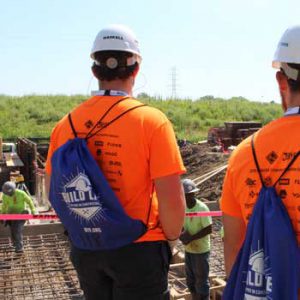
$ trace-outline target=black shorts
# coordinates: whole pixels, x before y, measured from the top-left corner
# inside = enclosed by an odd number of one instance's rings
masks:
[[[169,299],[168,284],[168,273],[171,256],[170,248],[166,241],[159,241],[155,242],[149,242],[135,243],[115,250],[103,251],[83,251],[73,248],[71,251],[71,259],[78,275],[81,287],[84,292],[86,300],[165,300]]]

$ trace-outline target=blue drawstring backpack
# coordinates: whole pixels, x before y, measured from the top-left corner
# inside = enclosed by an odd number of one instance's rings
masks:
[[[288,170],[298,157],[300,152],[295,155],[273,186],[269,187],[265,186],[258,163],[254,147],[254,135],[252,138],[252,151],[256,166],[262,185],[260,192],[251,217],[248,224],[245,239],[236,260],[223,293],[222,300],[298,300],[297,296],[300,280],[300,268],[299,251],[296,238],[291,221],[284,205],[276,192],[275,186],[280,179]]]
[[[75,138],[68,141],[56,150],[53,154],[51,162],[52,164],[52,171],[49,196],[51,204],[68,232],[70,240],[76,248],[86,250],[104,250],[115,249],[129,244],[144,234],[147,229],[145,224],[140,220],[133,219],[127,215],[92,155],[87,146],[87,140],[117,120],[125,114],[134,109],[144,106],[144,104],[135,106],[123,112],[119,115],[94,132],[94,129],[102,125],[102,121],[112,108],[120,102],[128,97],[121,99],[111,106],[87,135],[85,138],[78,138],[70,114],[68,116],[70,125],[74,134]],[[148,214],[148,220],[151,207],[151,202],[150,202]]]

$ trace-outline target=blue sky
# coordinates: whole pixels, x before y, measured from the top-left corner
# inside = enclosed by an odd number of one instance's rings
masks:
[[[178,1],[154,0],[143,1],[131,0],[104,1],[62,0],[0,0],[1,7],[0,30],[0,94],[18,95],[29,94],[87,94],[97,86],[91,74],[90,67],[92,62],[89,56],[94,38],[100,29],[108,24],[117,23],[126,24],[134,30],[140,42],[143,59],[140,73],[136,83],[135,94],[145,92],[151,95],[166,97],[171,96],[171,69],[176,66],[178,97],[196,99],[205,95],[212,95],[227,98],[234,96],[242,96],[252,100],[264,101],[279,100],[275,76],[275,70],[271,68],[271,62],[278,41],[284,31],[288,26],[300,23],[298,10],[300,2],[291,0],[282,1],[276,0],[215,0],[211,1],[195,0]]]

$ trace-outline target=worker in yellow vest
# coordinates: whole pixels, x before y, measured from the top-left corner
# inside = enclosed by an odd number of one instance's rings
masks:
[[[36,212],[34,204],[31,198],[28,194],[21,190],[17,189],[14,182],[8,181],[3,184],[2,189],[3,195],[2,214],[21,214],[28,213],[28,206],[32,214],[35,214]],[[17,220],[13,221],[8,221],[7,223],[10,227],[11,236],[12,242],[16,252],[19,253],[23,252],[23,229],[25,222],[24,220]]]

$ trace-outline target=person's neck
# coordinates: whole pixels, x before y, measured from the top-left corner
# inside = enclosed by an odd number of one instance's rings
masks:
[[[117,80],[113,80],[115,81],[103,81],[99,82],[99,89],[104,90],[112,90],[121,91],[126,93],[130,96],[132,96],[132,85],[127,81]]]
[[[288,109],[296,107],[300,107],[300,102],[295,102],[290,104],[287,106],[287,110]]]
[[[300,106],[300,92],[293,92],[295,93],[290,93],[286,96],[285,100],[286,98],[286,106],[287,108],[298,107]]]
[[[186,203],[188,208],[191,209],[196,205],[196,199],[195,198],[188,200]]]

